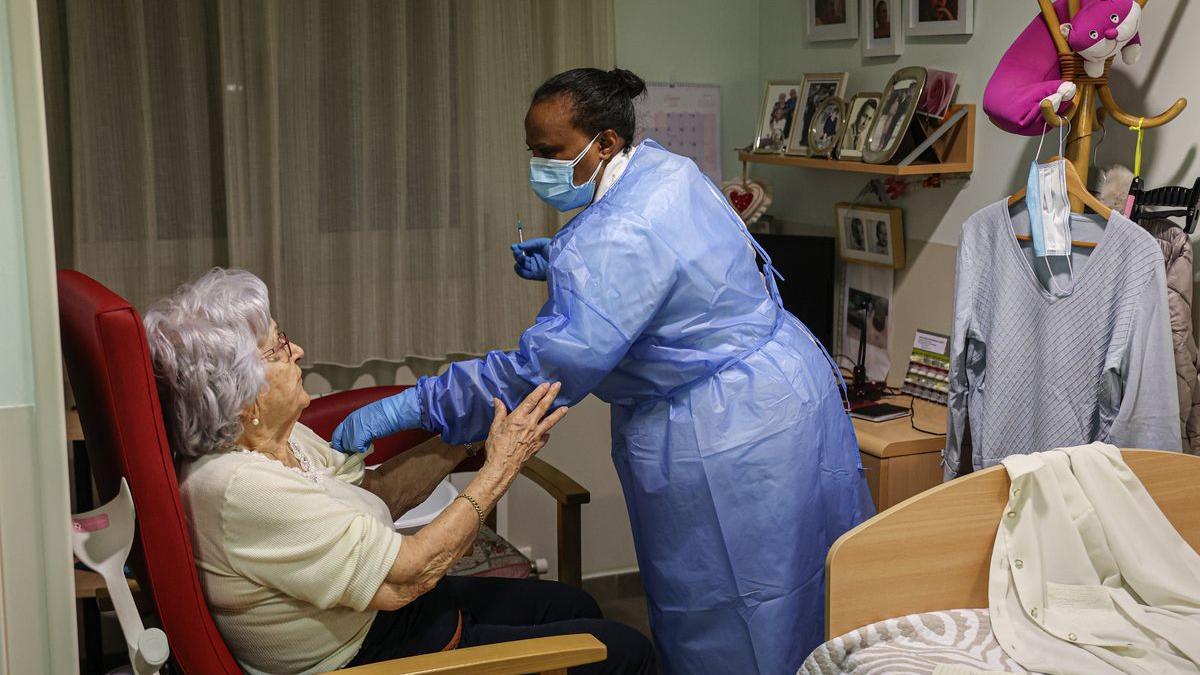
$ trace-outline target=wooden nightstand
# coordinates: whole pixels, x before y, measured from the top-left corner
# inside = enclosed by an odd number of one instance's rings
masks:
[[[945,437],[916,431],[907,417],[883,422],[874,422],[852,419],[858,441],[862,460],[872,497],[878,511],[882,511],[942,482],[941,454],[945,444]],[[918,399],[915,403],[915,425],[923,429],[945,432],[947,411],[945,406]],[[908,408],[909,396],[887,397],[882,401]]]

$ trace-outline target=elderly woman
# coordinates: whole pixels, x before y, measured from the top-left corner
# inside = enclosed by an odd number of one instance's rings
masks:
[[[157,303],[146,313],[145,324],[156,372],[165,392],[174,449],[180,454],[180,490],[191,528],[197,567],[214,620],[241,667],[251,673],[308,673],[455,648],[533,637],[586,632],[608,645],[608,660],[577,672],[648,673],[655,668],[650,642],[627,626],[603,620],[594,600],[582,592],[554,582],[445,577],[446,571],[471,544],[485,515],[510,486],[524,463],[546,444],[549,430],[567,413],[565,407],[549,412],[560,385],[541,385],[509,414],[497,400],[483,469],[438,518],[416,534],[404,537],[393,530],[393,519],[421,501],[472,450],[432,441],[365,472],[361,456],[346,457],[297,421],[309,402],[298,363],[305,351],[286,337],[272,320],[266,285],[249,272],[216,268]]]

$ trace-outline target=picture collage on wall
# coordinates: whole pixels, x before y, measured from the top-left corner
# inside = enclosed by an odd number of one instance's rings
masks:
[[[808,0],[806,8],[807,38],[809,42],[840,41],[862,38],[862,54],[868,57],[887,57],[903,54],[905,36],[923,37],[927,36],[968,35],[973,33],[973,0]]]
[[[772,153],[887,164],[905,146],[906,134],[918,116],[926,133],[939,122],[950,119],[958,85],[958,74],[947,70],[914,66],[896,70],[883,92],[859,92],[847,97],[848,73],[807,73],[799,80],[773,80],[768,82],[761,106],[757,131],[750,150],[757,153]],[[895,57],[903,53],[905,35],[924,36],[970,35],[973,31],[974,0],[805,0],[806,36],[809,43],[860,40],[864,57]]]

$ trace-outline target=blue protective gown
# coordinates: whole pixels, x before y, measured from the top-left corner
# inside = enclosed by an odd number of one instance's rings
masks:
[[[456,444],[484,438],[492,417],[491,397],[500,397],[510,409],[542,381],[562,381],[559,405],[572,405],[591,393],[611,404],[613,458],[623,486],[657,646],[667,673],[694,674],[794,673],[806,655],[823,640],[823,571],[826,552],[837,537],[872,513],[853,430],[843,406],[833,362],[798,319],[782,309],[769,261],[760,272],[753,240],[717,190],[690,161],[645,140],[616,184],[556,235],[549,249],[548,300],[514,352],[491,352],[482,359],[455,363],[439,377],[423,378],[418,385],[424,426]]]

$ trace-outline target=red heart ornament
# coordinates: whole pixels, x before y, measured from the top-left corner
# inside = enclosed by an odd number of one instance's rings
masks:
[[[731,202],[735,209],[740,214],[745,212],[753,200],[754,196],[748,192],[732,191],[729,197]]]
[[[772,200],[770,187],[764,182],[752,180],[732,180],[722,183],[722,191],[737,214],[745,223],[750,224],[755,222],[766,210]]]

